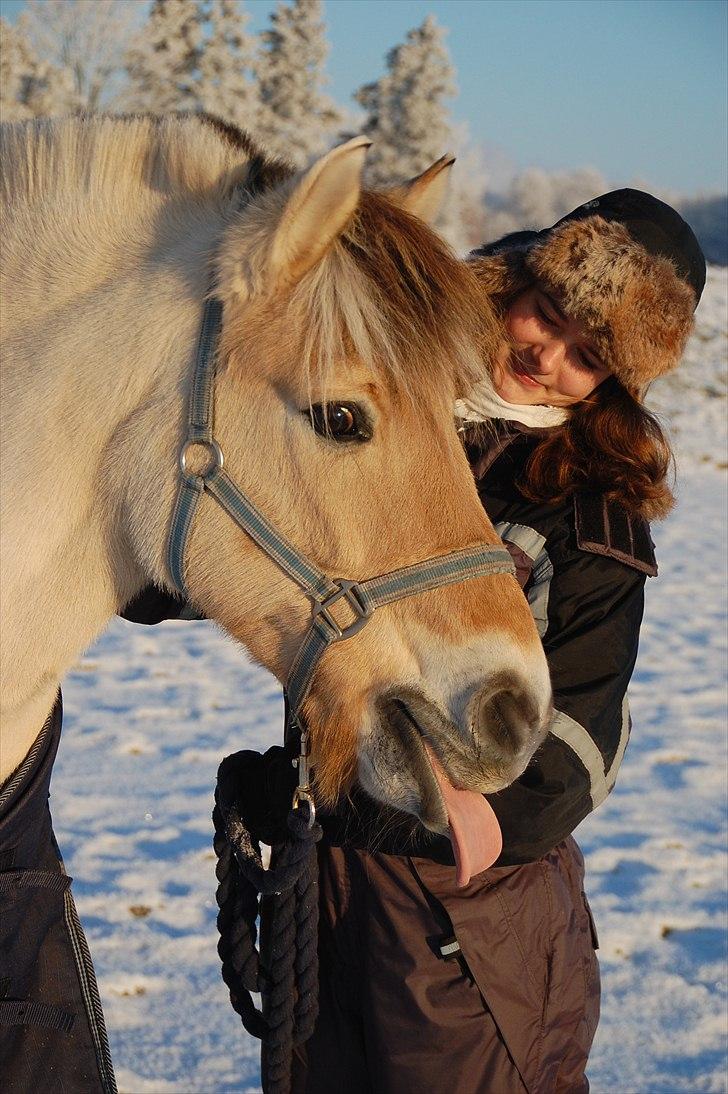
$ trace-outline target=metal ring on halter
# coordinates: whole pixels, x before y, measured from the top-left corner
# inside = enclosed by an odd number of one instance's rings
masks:
[[[211,465],[194,477],[204,479],[210,476],[213,472],[223,468],[224,460],[222,449],[216,440],[188,439],[184,443],[179,454],[179,465],[182,476],[187,479],[193,474],[187,471],[187,455],[189,448],[200,447],[207,449],[212,461]]]

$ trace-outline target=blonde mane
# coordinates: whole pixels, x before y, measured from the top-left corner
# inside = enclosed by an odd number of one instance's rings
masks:
[[[160,204],[167,206],[168,231],[172,234],[191,204],[224,218],[227,229],[226,246],[213,262],[218,286],[234,282],[243,262],[252,285],[263,277],[267,258],[265,245],[295,178],[293,167],[264,155],[245,133],[206,115],[126,116],[99,115],[80,118],[47,119],[3,126],[0,147],[3,165],[0,186],[7,207],[33,207],[33,234],[41,247],[46,233],[58,244],[58,227],[74,216],[69,201],[97,209],[122,247],[124,217],[150,216]],[[483,360],[488,359],[502,335],[498,320],[484,306],[484,298],[474,275],[430,229],[381,193],[363,191],[359,205],[344,233],[296,287],[285,305],[308,317],[301,363],[324,389],[338,362],[354,353],[368,369],[384,375],[394,387],[416,399],[422,385],[461,393],[482,377]],[[97,241],[88,239],[84,248],[93,256],[84,268],[85,280],[93,270]],[[481,331],[480,352],[473,354],[473,331]],[[100,277],[108,264],[98,255]],[[228,334],[231,341],[240,333],[232,327]],[[247,207],[253,190],[254,206]]]
[[[241,150],[222,138],[215,128],[196,116],[90,115],[77,117],[45,118],[3,125],[0,140],[3,167],[2,198],[10,204],[20,200],[42,205],[56,193],[79,193],[86,202],[113,200],[121,210],[137,196],[150,191],[169,196],[180,194],[203,201],[229,196],[230,181],[228,173],[241,165]]]
[[[483,363],[499,342],[500,328],[485,306],[482,292],[470,269],[457,259],[444,242],[420,221],[399,208],[383,194],[365,191],[349,226],[324,259],[298,287],[307,312],[318,319],[309,332],[307,360],[317,360],[328,370],[347,352],[349,340],[356,355],[372,370],[383,372],[393,386],[417,399],[417,392],[425,385],[430,389],[461,392],[469,389],[483,374]],[[479,330],[479,353],[473,354],[473,332]],[[327,317],[336,317],[327,329],[323,325]]]

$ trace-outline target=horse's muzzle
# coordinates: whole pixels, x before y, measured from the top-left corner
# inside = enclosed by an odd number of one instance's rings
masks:
[[[396,739],[401,758],[420,797],[418,815],[426,826],[439,831],[446,822],[444,807],[438,785],[424,747],[424,741],[430,746],[454,787],[488,793],[503,789],[521,774],[536,749],[545,737],[550,719],[543,719],[534,701],[515,677],[503,674],[490,682],[470,703],[471,723],[466,729],[456,727],[425,695],[415,689],[398,690],[385,696],[379,703],[381,723]]]

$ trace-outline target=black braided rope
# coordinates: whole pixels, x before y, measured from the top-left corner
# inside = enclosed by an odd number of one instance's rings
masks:
[[[293,1046],[310,1037],[318,1012],[318,871],[315,846],[322,834],[319,824],[308,825],[307,809],[291,810],[287,819],[289,837],[273,848],[269,869],[262,865],[260,842],[243,820],[241,804],[246,800],[246,777],[260,777],[247,759],[251,753],[239,753],[225,760],[219,769],[214,813],[218,916],[217,921],[223,980],[229,989],[231,1003],[247,1031],[262,1041],[262,1078],[264,1094],[289,1094]],[[251,994],[260,992],[263,1010],[257,1008]],[[261,937],[260,954],[256,947],[259,920]]]
[[[296,896],[295,911],[297,926],[297,944],[295,956],[295,974],[297,990],[294,1012],[294,1032],[296,1045],[304,1042],[312,1035],[318,1014],[318,937],[309,930],[307,924],[315,919],[318,926],[319,891],[317,858],[313,854],[308,861],[306,870],[296,884]]]

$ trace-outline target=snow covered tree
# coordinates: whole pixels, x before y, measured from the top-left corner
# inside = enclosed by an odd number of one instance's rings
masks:
[[[371,185],[383,187],[416,175],[449,150],[452,137],[449,119],[444,100],[454,94],[454,71],[443,41],[444,33],[433,16],[428,15],[421,26],[408,32],[405,41],[387,54],[385,73],[378,81],[365,85],[356,92],[354,97],[367,113],[363,129],[375,143],[367,157],[367,178]]]
[[[509,232],[529,228],[540,229],[551,225],[579,205],[606,191],[609,187],[603,176],[595,169],[583,168],[568,172],[547,173],[543,168],[532,167],[517,175],[504,195],[488,195],[486,202],[486,238],[493,240]]]
[[[60,113],[75,110],[94,111],[106,105],[115,92],[122,70],[121,59],[130,35],[137,8],[127,0],[29,0],[18,22],[39,62],[47,67],[46,71],[56,73],[55,82],[61,84],[52,91],[59,99],[53,112]],[[72,94],[63,91],[67,85]]]
[[[341,114],[333,102],[321,89],[325,81],[323,66],[328,50],[320,0],[294,0],[289,5],[280,1],[271,16],[272,26],[261,35],[264,47],[259,63],[260,79],[260,113],[256,134],[268,150],[301,166],[328,147],[341,121]]]
[[[79,109],[81,105],[75,91],[73,76],[69,69],[58,67],[40,58],[33,47],[28,30],[28,15],[22,12],[15,25],[0,19],[0,119],[4,121],[22,120],[33,117],[73,112]]]
[[[379,80],[361,87],[353,96],[366,112],[363,131],[375,141],[367,159],[366,180],[373,187],[385,188],[418,174],[446,152],[453,150],[454,136],[445,100],[455,93],[455,74],[444,41],[444,31],[432,15],[428,15],[420,26],[408,32],[405,41],[390,50],[386,58],[386,71]],[[436,226],[457,249],[467,244],[463,234],[462,214],[465,194],[457,195],[458,181],[454,173],[451,189]]]
[[[453,127],[454,141],[452,147],[457,157],[452,173],[448,198],[438,226],[457,252],[464,255],[484,240],[485,213],[484,204],[489,179],[486,155],[482,147],[472,141],[466,124],[462,123]]]
[[[130,84],[120,101],[121,108],[132,111],[151,111],[157,113],[181,110],[193,111],[200,109],[199,94],[199,69],[202,41],[202,25],[204,14],[197,0],[154,0],[146,23],[136,37],[126,55],[126,66]]]
[[[248,130],[254,130],[258,106],[258,87],[249,77],[255,66],[255,40],[245,31],[249,16],[235,0],[208,0],[204,13],[204,19],[209,30],[200,53],[198,99],[200,108],[221,118],[225,121]]]

